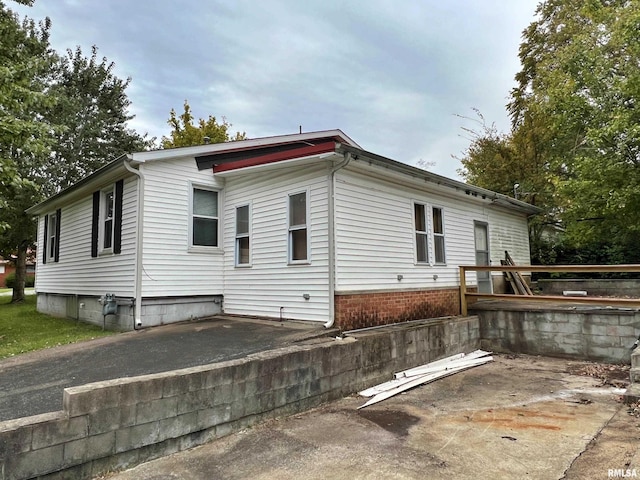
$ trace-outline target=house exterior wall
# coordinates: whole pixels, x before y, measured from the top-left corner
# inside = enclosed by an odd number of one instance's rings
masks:
[[[527,225],[526,217],[500,211],[471,198],[454,198],[435,187],[420,188],[409,180],[402,182],[373,178],[355,169],[339,171],[337,175],[335,200],[336,208],[336,322],[343,330],[413,319],[460,314],[458,265],[475,265],[474,221],[488,223],[492,263],[498,263],[508,249],[517,263],[529,263]],[[414,202],[442,209],[444,221],[446,264],[435,264],[433,236],[429,242],[430,265],[416,262]],[[468,276],[469,290],[474,290],[475,274]]]
[[[145,178],[142,272],[142,298],[221,295],[223,291],[223,248],[189,249],[189,216],[191,191],[194,186],[220,189],[219,200],[220,206],[225,204],[223,189],[224,183],[215,179],[210,170],[198,171],[194,157],[147,162],[141,167]],[[222,246],[223,238],[228,232],[224,229],[218,245]]]
[[[517,265],[530,265],[530,252],[527,217],[506,211],[490,211],[488,214],[488,220],[490,227],[489,234],[491,265],[500,265],[500,260],[505,258],[505,252],[507,250]]]
[[[224,236],[224,309],[224,313],[273,317],[291,318],[316,321],[327,321],[329,316],[328,253],[328,169],[324,162],[320,165],[281,169],[267,173],[249,173],[227,179],[225,189]],[[288,264],[288,212],[289,194],[308,192],[307,236],[309,243],[309,262],[305,264]],[[250,205],[250,228],[251,262],[249,267],[235,265],[235,234],[236,206]],[[304,298],[305,293],[309,295],[309,300]]]
[[[60,253],[58,262],[49,261],[45,263],[38,261],[35,287],[37,293],[101,296],[108,292],[120,297],[134,297],[137,202],[137,177],[129,177],[124,181],[122,225],[122,249],[120,254],[108,254],[91,257],[92,220],[92,199],[90,195],[63,207],[61,211],[60,236],[59,246]],[[44,245],[44,215],[38,218],[37,242],[40,246]],[[38,253],[40,261],[42,253],[39,249]]]

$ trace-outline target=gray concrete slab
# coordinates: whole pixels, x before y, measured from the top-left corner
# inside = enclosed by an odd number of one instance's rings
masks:
[[[0,361],[0,421],[35,415],[62,409],[63,388],[99,381],[167,371],[245,357],[249,354],[287,345],[296,341],[330,333],[322,325],[304,322],[255,320],[221,316],[205,320],[169,325],[120,334],[87,342],[64,346],[17,356]]]
[[[639,476],[637,435],[640,419],[626,415],[620,400],[621,391],[603,385],[595,378],[572,374],[581,362],[526,356],[498,356],[495,362],[436,381],[362,410],[355,409],[365,401],[355,395],[302,414],[272,421],[194,449],[141,465],[133,469],[106,477],[112,480],[203,479],[379,479],[509,479],[608,478],[608,469],[636,468]],[[615,441],[610,448],[596,449],[600,439],[604,442],[608,437]],[[616,430],[609,433],[608,425]]]

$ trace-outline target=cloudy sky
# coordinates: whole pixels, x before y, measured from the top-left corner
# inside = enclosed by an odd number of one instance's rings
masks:
[[[79,45],[88,56],[92,45],[98,46],[99,54],[116,63],[116,75],[133,80],[127,92],[136,116],[131,125],[137,131],[159,137],[169,134],[167,121],[171,107],[179,111],[187,98],[196,117],[223,116],[233,124],[233,131],[245,131],[250,138],[298,132],[339,128],[367,150],[413,165],[418,161],[433,162],[430,170],[454,178],[460,163],[451,156],[460,156],[470,142],[461,127],[475,128],[476,124],[459,116],[474,117],[473,108],[479,109],[489,123],[495,123],[500,130],[508,130],[508,119],[504,106],[519,66],[517,55],[522,30],[532,21],[538,0],[364,0],[180,0],[36,0],[34,7],[21,7],[9,1],[10,8],[39,20],[47,16],[52,20],[52,46],[60,52]]]

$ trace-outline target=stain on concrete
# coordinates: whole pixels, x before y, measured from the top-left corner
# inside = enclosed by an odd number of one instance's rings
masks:
[[[540,430],[559,431],[563,429],[564,424],[571,422],[576,420],[575,415],[550,413],[535,409],[529,408],[505,408],[505,409],[481,411],[474,412],[472,415],[465,415],[459,422],[471,422],[483,424],[487,424],[487,428],[496,428],[494,429],[507,428],[513,430],[540,429]]]
[[[360,416],[376,424],[380,427],[398,436],[403,437],[408,436],[410,428],[420,422],[420,418],[399,410],[376,410],[371,409],[367,410],[360,410],[359,412]]]

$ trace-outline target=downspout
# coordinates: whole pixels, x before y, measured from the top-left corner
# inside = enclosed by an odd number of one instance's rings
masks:
[[[144,177],[141,164],[138,169],[133,168],[126,158],[123,163],[126,169],[138,177],[137,220],[136,239],[135,262],[135,271],[134,288],[135,292],[134,319],[134,331],[142,327],[141,313],[142,307],[142,299],[141,295],[142,285],[142,257],[143,235],[143,217],[144,195]]]
[[[335,191],[335,175],[337,171],[347,166],[352,158],[351,153],[347,152],[343,154],[344,160],[332,169],[328,176],[328,215],[329,259],[328,263],[329,277],[329,321],[323,325],[327,329],[333,327],[335,320],[335,250],[335,201],[334,197]]]

